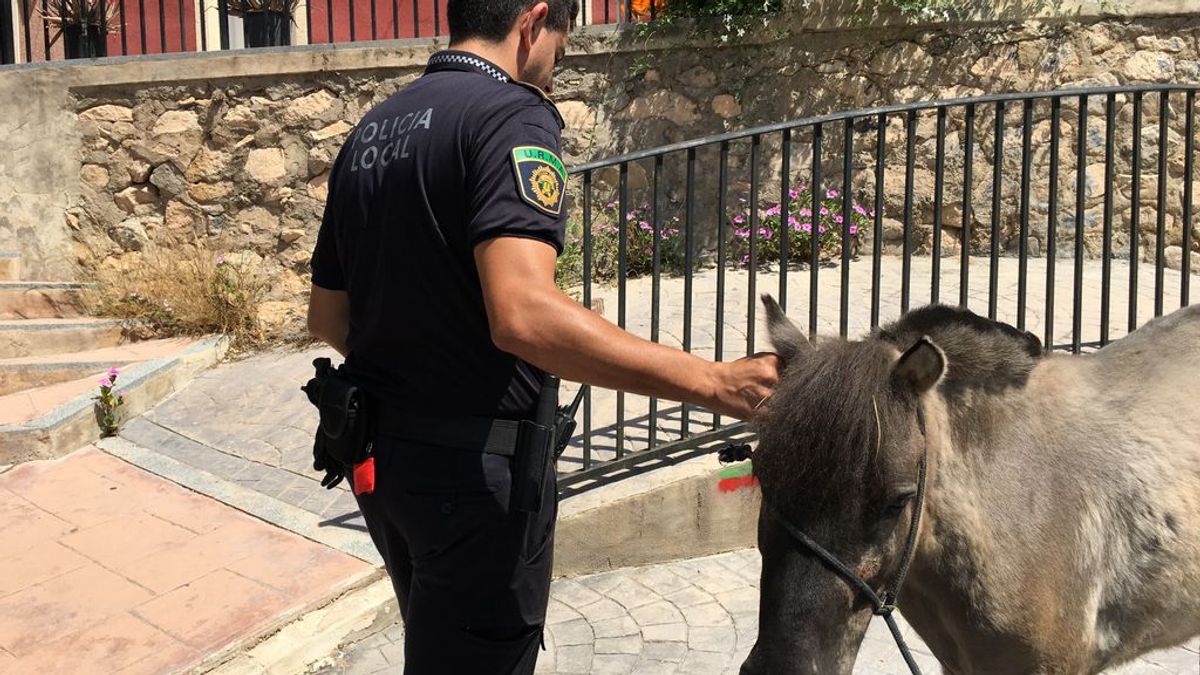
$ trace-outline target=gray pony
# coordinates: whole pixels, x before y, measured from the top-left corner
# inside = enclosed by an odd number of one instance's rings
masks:
[[[920,308],[862,341],[809,342],[769,296],[764,296],[772,340],[786,367],[775,395],[756,424],[760,443],[753,460],[764,500],[758,534],[763,560],[759,639],[742,669],[743,675],[850,674],[873,608],[865,592],[797,540],[806,535],[872,588],[882,589],[899,573],[915,522],[910,569],[899,594],[899,607],[950,675],[1091,674],[1200,634],[1200,305],[1178,310],[1089,355],[1047,355],[1035,336],[945,305]]]

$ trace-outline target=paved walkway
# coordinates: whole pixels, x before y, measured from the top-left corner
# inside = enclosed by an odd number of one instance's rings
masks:
[[[714,556],[557,581],[553,584],[545,651],[538,663],[538,673],[734,675],[756,640],[758,621],[758,583],[762,562],[754,549]],[[396,622],[340,650],[321,673],[355,675],[401,672],[403,661],[403,628]],[[884,622],[876,618],[864,639],[854,671],[855,675],[909,675]],[[1200,670],[1200,637],[1184,647],[1152,654],[1120,669],[1109,671],[1110,675],[1196,675]],[[934,675],[941,672],[937,662],[909,626],[902,627],[923,673]]]
[[[377,573],[373,566],[275,527],[139,469],[90,446],[60,460],[24,463],[0,475],[0,617],[0,673],[97,673],[148,674],[182,670],[294,618]]]

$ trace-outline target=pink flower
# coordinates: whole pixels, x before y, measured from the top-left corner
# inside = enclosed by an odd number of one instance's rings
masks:
[[[811,209],[803,208],[798,212],[801,217],[811,217],[812,213]]]
[[[794,229],[798,229],[799,222],[795,216],[789,216],[788,221],[788,225]]]
[[[820,209],[820,213],[822,216],[829,215],[829,210],[827,207],[823,207]]]
[[[733,223],[739,225],[740,225],[745,222],[745,218],[740,215],[738,215],[733,218]]]
[[[652,225],[646,221],[639,221],[639,227],[644,231],[652,231],[653,229]]]
[[[750,229],[735,229],[735,235],[742,238],[750,237]]]
[[[793,200],[797,199],[799,197],[799,193],[796,189],[793,189],[789,190],[789,198]]]
[[[859,205],[855,205],[854,208],[855,212],[863,216],[867,216],[867,210],[863,206]]]
[[[840,193],[835,189],[829,189],[826,194],[826,197],[832,199],[838,197]]]
[[[766,216],[779,216],[781,213],[781,205],[775,205],[765,211]]]
[[[760,236],[766,239],[772,239],[773,233],[769,229],[765,228],[759,228],[758,232]]]
[[[852,235],[856,235],[858,232],[858,226],[853,224],[851,224],[849,228],[849,233]]]
[[[107,378],[99,380],[99,386],[106,388],[110,388],[114,385],[111,380]]]
[[[118,368],[112,367],[107,371],[108,378],[116,378],[119,374]]]
[[[836,223],[841,224],[844,222],[844,217],[840,214],[834,214],[833,219]]]
[[[826,229],[824,226],[820,226],[822,227],[819,227],[819,233],[822,234],[826,233]]]

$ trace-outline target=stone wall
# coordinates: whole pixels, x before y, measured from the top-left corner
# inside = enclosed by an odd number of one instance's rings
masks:
[[[42,128],[31,143],[37,164],[17,160],[28,147],[0,156],[0,170],[31,190],[10,195],[8,221],[0,214],[0,245],[35,251],[29,267],[42,277],[101,266],[130,267],[152,248],[195,246],[232,253],[261,266],[274,280],[271,295],[281,313],[308,287],[307,263],[320,221],[331,159],[362,113],[417,76],[436,44],[381,44],[366,48],[304,48],[259,54],[186,57],[181,63],[145,62],[9,74],[0,77],[0,97],[17,92],[15,75],[35,83]],[[579,39],[560,70],[555,95],[568,124],[563,143],[568,164],[761,124],[875,105],[1069,86],[1200,81],[1200,15],[1179,15],[918,26],[876,25],[822,29],[772,26],[726,43],[680,31],[655,34],[589,32]],[[925,231],[932,219],[933,120],[922,118],[917,145],[916,220]],[[1012,245],[1020,160],[1019,110],[1011,117],[1004,172],[1005,246]],[[901,119],[889,131],[887,214],[893,219],[903,207]],[[1180,213],[1182,167],[1180,133],[1172,131],[1169,244],[1178,245],[1182,228]],[[1034,210],[1045,223],[1046,107],[1038,109]],[[701,228],[712,235],[715,150],[701,151]],[[682,155],[674,155],[664,171],[664,201],[677,207],[684,197]],[[730,159],[735,191],[749,186],[747,144],[735,144]],[[990,205],[989,146],[980,145],[976,205]],[[646,199],[653,164],[640,161],[630,166],[630,185],[637,199]],[[863,132],[856,155],[864,194],[873,190],[866,151],[873,133]],[[1064,116],[1063,171],[1072,167],[1071,117]],[[764,167],[760,184],[778,194],[778,159]],[[949,169],[954,172],[961,123],[950,120]],[[598,173],[599,199],[616,184],[615,169]],[[808,171],[809,152],[800,146],[792,159],[796,176]],[[776,135],[763,138],[763,158],[778,158],[779,140]],[[1156,126],[1155,100],[1148,98],[1144,125]],[[977,229],[986,229],[990,211],[977,206]],[[1122,97],[1120,118],[1127,129],[1132,106]],[[840,159],[830,151],[826,174],[840,172]],[[978,124],[981,145],[991,130],[982,114]],[[945,216],[951,226],[962,218],[950,206]],[[1063,185],[1062,205],[1071,208],[1070,186]],[[1143,184],[1144,200],[1152,200],[1156,187]],[[896,223],[890,219],[885,234],[894,242]],[[1090,208],[1102,196],[1089,186]],[[11,117],[0,124],[18,128]],[[948,188],[948,202],[960,199]]]

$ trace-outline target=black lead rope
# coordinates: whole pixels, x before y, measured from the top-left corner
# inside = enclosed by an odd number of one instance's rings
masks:
[[[914,675],[922,675],[904,639],[893,615],[895,610],[899,591],[908,573],[914,558],[925,494],[928,456],[928,439],[922,410],[918,404],[917,413],[919,428],[925,440],[922,459],[919,465],[919,479],[913,514],[901,565],[891,584],[891,589],[878,593],[858,575],[832,554],[791,523],[764,499],[763,505],[771,509],[790,535],[824,563],[829,568],[851,583],[871,602],[873,615],[883,617],[907,666]],[[739,461],[750,458],[751,452],[748,445],[738,446],[732,445],[720,451],[719,456],[722,462]]]

